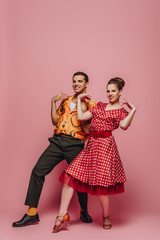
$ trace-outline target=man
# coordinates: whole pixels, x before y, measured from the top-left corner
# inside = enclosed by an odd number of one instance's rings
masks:
[[[76,104],[78,95],[86,92],[86,89],[88,85],[88,77],[85,73],[81,72],[76,72],[73,76],[73,82],[72,86],[75,93],[73,96],[68,97],[66,94],[62,93],[57,94],[56,96],[52,98],[52,107],[51,111],[52,121],[56,126],[53,137],[49,138],[50,144],[40,157],[32,171],[26,199],[25,205],[29,206],[28,211],[21,220],[13,223],[12,227],[20,227],[32,224],[40,221],[39,216],[37,212],[37,208],[41,193],[45,178],[45,176],[51,172],[55,166],[63,160],[66,159],[68,164],[75,158],[84,147],[84,142],[86,138],[86,131],[88,134],[88,123],[83,122],[83,123],[77,120],[77,113]],[[84,193],[77,192],[80,205],[81,208],[80,213],[80,218],[83,222],[90,223],[93,221],[87,210],[87,205],[88,195]],[[93,101],[84,100],[82,107],[84,112],[89,109],[95,105],[95,102]],[[56,109],[56,103],[59,100],[63,100],[62,101],[57,111]]]

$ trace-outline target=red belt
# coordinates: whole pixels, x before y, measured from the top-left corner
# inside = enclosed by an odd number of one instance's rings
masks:
[[[90,137],[96,138],[100,137],[101,138],[105,138],[111,136],[112,136],[112,132],[107,130],[105,131],[90,131]]]

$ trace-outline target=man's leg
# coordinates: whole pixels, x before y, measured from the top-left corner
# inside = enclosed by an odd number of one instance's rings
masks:
[[[39,220],[38,214],[36,212],[36,208],[37,208],[42,189],[45,180],[45,176],[50,173],[55,166],[64,159],[63,153],[61,147],[60,148],[61,143],[58,138],[59,137],[53,136],[55,137],[50,138],[50,144],[46,150],[43,153],[37,162],[35,166],[32,171],[26,199],[25,204],[29,206],[30,207],[28,213],[30,214],[25,214],[23,218],[20,221],[13,223],[13,227],[19,227],[28,225],[35,222],[38,222]]]
[[[65,154],[64,156],[68,164],[70,164],[81,151],[83,150],[84,146],[84,142],[82,140],[78,139],[70,138],[66,138],[66,142],[65,140],[66,146]],[[88,198],[88,194],[86,193],[78,192],[77,190],[78,200],[80,204],[81,209],[80,214],[80,218],[83,222],[90,223],[93,221],[91,216],[88,213],[87,208]]]
[[[32,171],[29,184],[25,205],[31,206],[36,208],[38,205],[39,200],[44,182],[45,180],[45,176],[51,172],[56,165],[64,159],[62,151],[59,145],[60,145],[59,141],[57,141],[56,137],[52,137],[51,139],[50,137],[50,144],[49,146],[43,153],[40,157]]]

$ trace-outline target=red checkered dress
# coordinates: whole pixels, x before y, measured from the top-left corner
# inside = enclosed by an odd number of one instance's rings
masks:
[[[126,179],[123,166],[120,158],[115,140],[112,135],[108,137],[90,137],[86,146],[68,167],[60,178],[63,183],[67,184],[76,190],[82,192],[87,192],[91,194],[101,195],[105,195],[119,193],[124,191],[124,183]],[[99,102],[98,104],[89,110],[93,116],[91,124],[90,132],[94,132],[111,131],[119,127],[119,122],[125,118],[129,113],[123,108],[105,111],[106,103]]]

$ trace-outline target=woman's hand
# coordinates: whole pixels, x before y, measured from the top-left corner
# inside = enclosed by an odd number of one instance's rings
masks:
[[[125,98],[122,102],[122,105],[126,105],[127,107],[133,111],[136,111],[136,108],[132,103],[128,102]]]
[[[82,99],[86,99],[91,100],[91,96],[89,94],[85,93],[78,95],[78,98]]]

